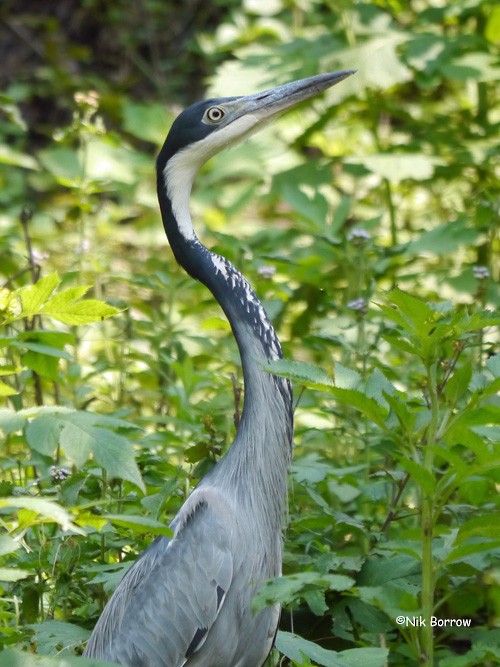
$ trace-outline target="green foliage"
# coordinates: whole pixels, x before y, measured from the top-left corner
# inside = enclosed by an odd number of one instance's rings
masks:
[[[237,353],[227,324],[205,289],[184,276],[169,254],[158,214],[152,162],[175,111],[164,111],[165,99],[198,97],[205,71],[211,73],[208,95],[240,94],[322,71],[357,68],[357,74],[249,142],[215,158],[199,175],[192,208],[205,242],[239,266],[254,285],[282,339],[287,358],[267,369],[294,380],[296,435],[283,577],[262,587],[255,608],[281,601],[283,623],[270,664],[484,666],[498,664],[500,604],[499,440],[498,269],[499,113],[498,100],[500,13],[492,0],[392,2],[225,3],[189,18],[201,31],[187,34],[182,23],[183,9],[145,0],[145,20],[138,21],[128,3],[85,3],[75,22],[90,13],[101,21],[94,51],[63,26],[64,14],[49,16],[40,11],[18,20],[23,31],[35,24],[46,56],[27,76],[9,79],[0,97],[0,276],[0,517],[0,645],[2,665],[98,665],[78,655],[106,600],[136,555],[157,535],[170,534],[167,526],[188,493],[231,443],[242,402]],[[471,619],[471,626],[429,626],[430,619]],[[190,56],[174,58],[180,38]]]

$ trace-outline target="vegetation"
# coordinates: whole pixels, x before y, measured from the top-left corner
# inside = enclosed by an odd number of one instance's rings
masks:
[[[2,52],[7,66],[0,98],[0,520],[0,648],[2,665],[96,665],[78,656],[106,600],[137,554],[158,534],[169,534],[167,524],[200,477],[220,457],[234,436],[234,416],[241,408],[242,379],[229,327],[210,295],[176,267],[163,235],[155,194],[154,159],[177,108],[204,94],[243,94],[322,71],[357,68],[357,74],[244,145],[216,157],[199,175],[192,207],[204,242],[242,269],[263,300],[284,344],[286,358],[274,370],[293,379],[296,398],[296,438],[283,578],[267,583],[255,601],[256,608],[278,600],[283,604],[282,627],[269,665],[474,667],[500,664],[499,356],[495,354],[498,324],[500,166],[498,101],[500,9],[494,0],[378,0],[373,2],[321,0],[209,3],[200,8],[148,0],[132,3],[68,2],[50,10],[28,0],[2,4]]]

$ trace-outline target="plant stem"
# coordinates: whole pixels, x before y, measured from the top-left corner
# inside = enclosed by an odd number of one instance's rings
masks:
[[[434,574],[433,551],[433,538],[434,518],[433,513],[435,490],[422,489],[422,513],[421,528],[422,550],[422,578],[421,601],[422,615],[425,620],[425,625],[420,628],[420,664],[429,667],[433,667],[433,652],[434,646],[433,629],[430,625],[434,607]],[[429,422],[423,442],[423,463],[426,470],[433,476],[434,449],[439,420],[439,402],[437,376],[437,363],[429,360],[427,368],[427,386],[431,413]]]

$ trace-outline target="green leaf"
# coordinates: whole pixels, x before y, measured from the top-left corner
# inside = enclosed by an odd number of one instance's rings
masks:
[[[391,154],[375,154],[355,159],[351,158],[346,162],[349,164],[361,164],[371,172],[394,183],[400,183],[401,181],[409,179],[419,181],[429,180],[433,175],[435,168],[442,161],[436,158],[419,154],[405,154],[393,153]]]
[[[436,255],[443,255],[455,252],[462,246],[468,246],[473,245],[480,234],[480,230],[471,227],[469,220],[465,215],[452,222],[440,225],[423,233],[408,245],[406,252],[418,254],[421,253],[430,253]]]
[[[315,389],[325,390],[330,388],[333,384],[332,380],[326,371],[308,363],[281,359],[282,360],[271,361],[262,367],[266,371],[289,379],[293,381]]]
[[[338,574],[324,574],[312,571],[306,571],[294,574],[282,576],[267,582],[260,588],[253,601],[256,609],[260,609],[264,607],[278,602],[284,605],[290,604],[307,592],[314,591],[325,591],[329,590],[342,591],[350,589],[354,583],[353,579],[344,575]]]
[[[53,146],[38,153],[38,158],[44,167],[61,183],[65,185],[71,182],[76,183],[80,182],[84,177],[84,169],[79,155],[76,150],[61,146]]]
[[[23,652],[7,648],[1,653],[2,663],[2,667],[116,667],[116,663],[77,656],[67,655],[63,657],[56,657],[38,656],[31,653]]]
[[[357,389],[361,382],[361,375],[356,371],[346,367],[339,363],[335,363],[334,370],[334,386],[343,389]]]
[[[26,418],[24,416],[13,410],[5,408],[1,408],[0,411],[0,428],[5,435],[21,430],[24,426],[26,422]]]
[[[436,480],[432,473],[430,472],[420,464],[410,459],[404,457],[400,459],[401,466],[410,474],[410,476],[427,495],[432,495],[436,485]]]
[[[0,556],[3,556],[7,554],[12,553],[19,549],[20,545],[19,541],[13,539],[7,535],[0,535]]]
[[[58,444],[61,427],[60,421],[55,417],[51,415],[43,415],[32,420],[26,427],[26,438],[30,448],[46,456],[52,457]]]
[[[87,640],[90,634],[89,630],[80,627],[72,623],[64,622],[56,620],[47,620],[42,623],[29,625],[30,629],[34,632],[32,640],[36,645],[39,652],[43,653],[56,652],[64,654],[65,656],[73,653],[75,647],[82,644]]]
[[[29,571],[17,568],[0,567],[0,581],[13,583],[27,578],[34,575]]]
[[[17,292],[21,299],[22,305],[21,317],[30,317],[39,313],[43,306],[47,301],[52,293],[60,283],[61,281],[57,273],[55,272],[45,277],[40,279],[34,284],[20,289]]]
[[[100,467],[104,468],[110,477],[115,477],[130,481],[145,492],[145,487],[135,460],[133,448],[131,444],[126,438],[106,429],[95,427],[87,432],[90,437],[89,441],[95,461]]]
[[[63,323],[70,325],[80,325],[95,322],[117,314],[119,310],[101,301],[93,299],[86,299],[79,301],[75,300],[80,298],[83,289],[87,292],[87,288],[71,288],[60,293],[46,303],[42,310],[42,314],[53,318]]]
[[[37,162],[32,156],[18,151],[4,143],[0,144],[0,163],[3,164],[33,170],[38,170],[39,168]]]
[[[421,335],[428,335],[429,330],[433,327],[437,316],[436,312],[423,300],[397,288],[390,291],[387,299],[394,305],[406,320],[406,329]]]
[[[16,395],[19,391],[15,389],[8,385],[2,381],[0,381],[0,396],[2,397],[6,397]]]
[[[128,99],[125,100],[122,108],[123,126],[125,131],[140,139],[159,145],[164,141],[167,128],[171,123],[173,119],[166,110],[164,104],[142,103],[138,103]]]
[[[68,458],[79,468],[83,466],[87,460],[92,450],[92,435],[86,430],[82,429],[79,425],[74,423],[70,420],[66,420],[62,425],[60,436],[60,446]]]
[[[54,522],[59,524],[63,531],[71,531],[85,536],[85,532],[72,523],[70,515],[58,504],[50,500],[34,497],[8,497],[6,498],[0,498],[0,508],[6,508],[27,509],[42,517],[44,521]]]
[[[134,532],[143,534],[144,533],[150,533],[156,535],[162,535],[170,537],[174,534],[171,528],[163,523],[147,517],[139,516],[125,515],[107,514],[104,518],[113,524],[129,529]]]
[[[278,631],[276,639],[276,648],[285,656],[299,665],[310,664],[306,662],[311,660],[324,667],[385,667],[388,656],[388,649],[376,648],[365,648],[351,649],[339,652],[327,650],[312,642],[293,633]]]
[[[453,407],[467,392],[472,375],[472,362],[465,362],[460,368],[456,369],[453,374],[446,383],[444,391],[449,404]]]
[[[383,429],[388,430],[385,421],[388,415],[388,410],[372,398],[368,398],[362,391],[332,387],[328,389],[328,393],[338,401],[361,412],[361,414],[376,424]]]

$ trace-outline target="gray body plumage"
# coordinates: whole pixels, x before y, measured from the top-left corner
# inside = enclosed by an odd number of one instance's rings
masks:
[[[159,203],[166,232],[175,257],[190,275],[204,283],[219,302],[231,325],[241,355],[245,392],[244,406],[236,437],[229,451],[199,483],[171,523],[173,538],[158,538],[131,567],[106,606],[84,651],[86,656],[110,660],[127,667],[261,667],[271,649],[279,618],[279,606],[252,612],[252,599],[263,582],[281,574],[283,520],[286,513],[288,467],[291,459],[293,427],[291,383],[266,371],[269,362],[282,357],[281,346],[263,307],[246,279],[224,258],[209,251],[195,236],[189,212],[189,195],[196,170],[215,153],[250,134],[278,114],[345,78],[351,71],[312,77],[252,96],[211,100],[191,106],[176,119],[157,161]]]

